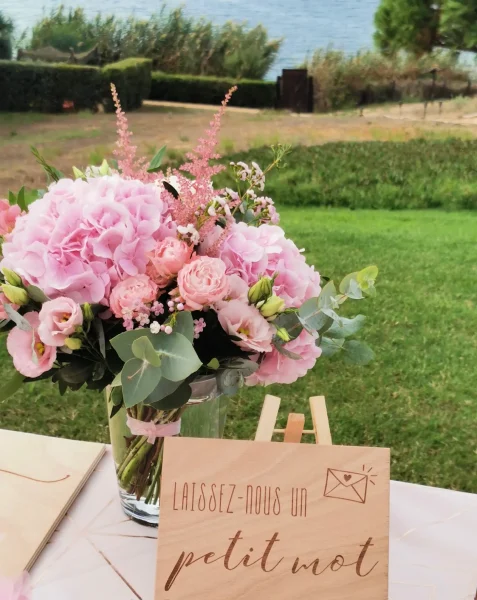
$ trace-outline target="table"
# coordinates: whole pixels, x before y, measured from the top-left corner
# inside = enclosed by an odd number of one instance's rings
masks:
[[[153,600],[153,595],[157,530],[136,524],[125,516],[118,501],[115,475],[110,450],[106,454],[31,571],[34,592],[31,600]],[[475,600],[477,587],[477,495],[468,494],[398,482],[391,482],[390,579],[389,600]]]

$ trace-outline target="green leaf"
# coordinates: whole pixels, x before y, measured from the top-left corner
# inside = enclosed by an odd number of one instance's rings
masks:
[[[319,305],[319,299],[321,296],[318,298],[312,298],[305,302],[300,308],[298,314],[301,323],[309,333],[313,333],[316,331],[322,331],[332,323],[332,319],[321,311],[321,307]]]
[[[342,350],[344,343],[344,339],[331,339],[326,337],[322,337],[319,346],[322,350],[322,355],[326,357],[330,357],[336,354]]]
[[[138,358],[134,358],[126,362],[121,374],[121,378],[124,402],[125,406],[129,408],[143,402],[153,391],[160,381],[162,374],[160,367],[154,367],[149,363]]]
[[[115,377],[111,384],[111,388],[120,387],[121,387],[122,383],[121,382],[121,373],[118,373]]]
[[[233,369],[240,370],[245,378],[258,370],[259,366],[257,362],[244,358],[238,357],[234,357],[224,362],[224,366],[228,369]]]
[[[121,387],[116,387],[111,390],[110,399],[113,405],[118,406],[118,405],[121,407],[123,400],[122,390]]]
[[[241,371],[236,369],[226,369],[220,372],[217,377],[217,382],[218,388],[220,392],[226,395],[233,395],[237,393],[240,388],[244,386],[244,377]]]
[[[48,164],[35,147],[31,146],[31,152],[35,157],[37,161],[42,167],[45,171],[50,177],[55,182],[64,177],[64,174],[59,171],[54,167]]]
[[[332,338],[345,338],[353,335],[357,333],[362,327],[367,318],[363,315],[358,315],[351,319],[340,317],[339,320],[334,322],[331,326],[327,332],[327,335]]]
[[[155,408],[161,410],[171,410],[179,408],[185,405],[190,400],[192,393],[191,387],[188,383],[184,381],[180,385],[175,391],[165,398],[159,402],[154,405]]]
[[[152,159],[150,163],[148,170],[147,168],[148,173],[153,173],[159,171],[166,151],[166,146],[162,146]]]
[[[11,321],[12,320],[16,325],[20,329],[26,332],[31,331],[32,327],[28,321],[21,315],[9,304],[5,302],[4,306],[4,310]]]
[[[163,405],[161,403],[164,399],[172,395],[183,383],[182,381],[177,382],[173,382],[168,380],[163,377],[152,393],[147,397],[144,403],[153,407],[156,409],[163,409]]]
[[[177,314],[176,321],[174,327],[174,332],[182,334],[185,338],[186,337],[192,344],[194,339],[194,326],[192,314],[188,311],[182,311]]]
[[[161,367],[161,359],[159,355],[154,348],[150,340],[146,336],[142,336],[134,341],[132,345],[132,351],[135,357],[147,362],[155,367]]]
[[[362,342],[354,340],[345,342],[343,347],[345,354],[345,361],[350,364],[361,365],[366,365],[374,359],[375,355],[372,349],[366,344]]]
[[[364,269],[357,274],[357,281],[361,289],[365,294],[373,296],[375,295],[375,282],[377,278],[379,270],[377,266],[369,266]]]
[[[185,379],[200,368],[202,364],[191,342],[181,334],[173,332],[172,334],[157,335],[153,343],[154,347],[160,352],[164,377],[172,381],[179,381]]]
[[[9,189],[8,194],[8,199],[9,203],[11,206],[16,205],[17,202],[15,194],[11,191]]]
[[[28,285],[27,287],[26,285],[26,290],[29,297],[34,301],[42,304],[48,301],[49,299],[45,294],[39,287],[32,285]]]
[[[337,299],[337,291],[335,285],[333,281],[329,281],[322,290],[318,298],[318,305],[320,309],[326,308],[327,309],[335,309],[339,308],[339,303]]]
[[[2,401],[5,400],[14,394],[22,385],[24,381],[24,376],[19,373],[20,372],[15,371],[15,372],[11,378],[0,390],[0,398]]]
[[[207,365],[207,367],[213,370],[215,370],[219,369],[220,365],[220,364],[217,358],[214,358],[210,360],[210,361]]]
[[[287,332],[291,340],[295,339],[299,336],[303,329],[303,325],[300,321],[299,315],[295,312],[288,313],[284,313],[278,316],[273,322],[274,326],[278,329],[283,327]],[[316,303],[312,303],[313,308]]]
[[[100,352],[102,357],[106,359],[106,343],[103,324],[101,319],[95,318],[92,323],[92,325],[97,335]]]
[[[142,329],[135,329],[137,330],[127,331],[118,335],[111,339],[111,345],[124,363],[131,359],[135,358],[132,349],[132,345],[135,340],[143,336],[152,337],[153,334],[146,330]]]
[[[17,198],[17,202],[18,206],[23,210],[21,211],[25,211],[27,210],[27,206],[25,200],[25,190],[24,186],[22,186],[18,194]]]
[[[277,351],[284,356],[293,360],[301,360],[302,358],[301,356],[288,350],[281,344],[277,341],[276,340],[273,344]]]
[[[93,372],[94,364],[93,362],[82,360],[77,360],[72,362],[66,366],[61,368],[57,372],[58,379],[68,384],[83,384],[90,378]]]
[[[344,277],[339,287],[340,292],[348,297],[352,299],[362,299],[363,295],[362,291],[357,280],[358,272],[354,272]]]

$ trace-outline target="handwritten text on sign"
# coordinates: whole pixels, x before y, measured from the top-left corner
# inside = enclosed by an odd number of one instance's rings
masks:
[[[161,502],[156,600],[220,600],[270,598],[286,600],[298,597],[328,600],[385,600],[387,595],[389,491],[389,451],[385,449],[175,438],[167,438],[166,443]]]

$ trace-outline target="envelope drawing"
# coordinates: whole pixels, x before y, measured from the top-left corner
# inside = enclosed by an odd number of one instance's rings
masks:
[[[365,504],[367,495],[368,485],[368,475],[366,474],[328,468],[324,494],[324,497],[360,503]]]

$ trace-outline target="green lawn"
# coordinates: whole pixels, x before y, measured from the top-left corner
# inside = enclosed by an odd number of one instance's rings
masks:
[[[369,315],[369,323],[361,336],[376,350],[377,360],[368,367],[350,367],[335,359],[321,359],[308,378],[288,387],[274,386],[266,390],[283,398],[282,420],[287,412],[306,410],[308,395],[323,394],[327,397],[334,442],[338,444],[368,444],[392,447],[392,474],[395,479],[477,492],[477,443],[475,435],[477,412],[477,213],[360,211],[315,209],[282,211],[283,223],[289,235],[307,249],[309,259],[322,273],[336,278],[369,264],[379,264],[378,297],[362,304],[362,312]],[[102,398],[92,393],[69,394],[62,399],[48,384],[31,384],[20,393],[1,405],[1,427],[86,439],[107,440],[106,416]],[[233,403],[228,424],[228,436],[250,439],[256,426],[264,389],[245,390]],[[357,302],[350,308],[361,309]],[[4,374],[9,371],[5,360]]]

